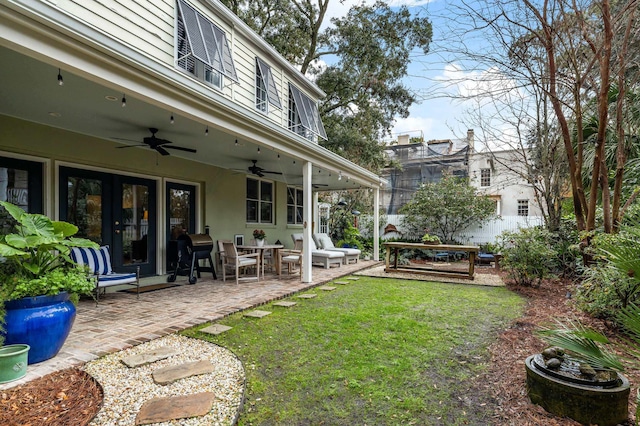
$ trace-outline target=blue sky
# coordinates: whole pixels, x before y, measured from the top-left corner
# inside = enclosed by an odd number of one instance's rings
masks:
[[[408,118],[398,120],[393,131],[394,135],[408,133],[412,136],[424,136],[425,140],[438,139],[465,138],[469,125],[464,122],[465,110],[471,107],[470,103],[465,103],[449,98],[432,96],[433,94],[446,92],[455,94],[471,90],[475,78],[482,74],[482,70],[466,70],[462,62],[454,60],[442,50],[447,43],[447,37],[451,35],[447,27],[453,23],[449,20],[451,7],[460,4],[460,0],[391,0],[390,5],[407,5],[413,13],[428,17],[432,24],[433,32],[432,53],[425,56],[416,56],[409,68],[409,74],[404,83],[411,89],[425,96],[424,100],[412,106]],[[332,0],[328,12],[328,18],[344,16],[352,5],[360,2],[360,0]],[[364,0],[368,3],[373,3],[373,0]],[[457,84],[451,84],[455,80]]]

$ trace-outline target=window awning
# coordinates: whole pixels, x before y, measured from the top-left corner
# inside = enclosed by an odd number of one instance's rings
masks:
[[[282,107],[280,99],[271,70],[271,67],[259,58],[256,57],[256,59],[264,85],[267,89],[267,97],[270,104],[277,108],[282,109]]]
[[[317,106],[308,96],[303,93],[296,87],[289,82],[289,89],[294,99],[295,107],[303,127],[320,137],[326,140],[327,139],[326,132],[320,118]]]
[[[192,53],[196,58],[237,83],[238,79],[231,53],[224,31],[218,27],[207,18],[192,7],[183,0],[179,0],[178,3]]]

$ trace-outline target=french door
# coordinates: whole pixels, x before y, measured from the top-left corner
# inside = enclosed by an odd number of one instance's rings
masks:
[[[75,224],[79,229],[78,236],[92,240],[101,245],[110,245],[113,267],[116,272],[133,272],[139,265],[142,276],[156,275],[157,227],[156,202],[156,182],[149,179],[64,167],[60,167],[60,219]]]
[[[196,208],[195,204],[196,198],[196,186],[183,184],[172,182],[167,182],[166,187],[166,210],[165,208],[166,216],[165,220],[166,226],[166,247],[170,247],[170,240],[176,240],[182,233],[195,234],[196,220],[195,214]],[[170,270],[171,265],[174,260],[171,255],[167,255],[167,270]]]

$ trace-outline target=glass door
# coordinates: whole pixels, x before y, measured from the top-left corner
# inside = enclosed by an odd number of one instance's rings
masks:
[[[0,200],[9,202],[20,207],[28,213],[43,213],[43,167],[42,163],[5,157],[0,157]],[[0,210],[0,233],[4,233],[13,232],[14,220],[5,212]]]
[[[113,269],[118,272],[134,271],[140,265],[141,275],[156,275],[156,190],[156,183],[152,180],[71,168],[60,167],[60,219],[77,225],[79,229],[78,236],[92,240],[101,245],[110,245]]]
[[[195,220],[195,211],[196,187],[192,185],[180,184],[167,181],[166,188],[166,247],[171,247],[170,240],[176,240],[182,233],[194,234],[196,225]],[[167,254],[167,270],[171,269],[171,264],[174,256]]]

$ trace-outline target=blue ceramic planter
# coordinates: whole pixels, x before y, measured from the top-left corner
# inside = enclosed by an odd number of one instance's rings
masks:
[[[69,334],[76,315],[76,308],[69,300],[69,293],[63,292],[53,296],[43,296],[31,297],[5,302],[6,312],[6,331],[5,344],[27,344],[31,348],[28,355],[28,364],[34,364],[54,357],[60,350]]]

